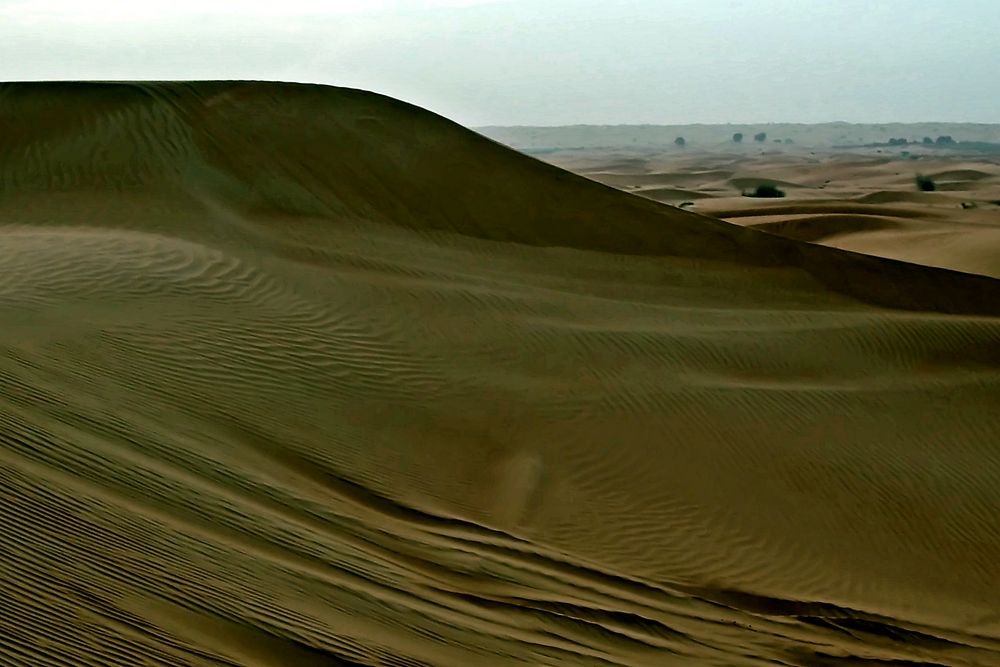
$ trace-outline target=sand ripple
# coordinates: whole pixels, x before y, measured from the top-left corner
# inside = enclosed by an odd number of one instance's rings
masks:
[[[416,108],[363,92],[301,86],[206,84],[7,84],[0,91],[0,166],[0,661],[6,665],[686,665],[995,664],[1000,661],[1000,372],[1000,283],[992,279],[844,253],[712,220],[623,194],[525,158]],[[824,221],[816,217],[797,226],[809,235]]]

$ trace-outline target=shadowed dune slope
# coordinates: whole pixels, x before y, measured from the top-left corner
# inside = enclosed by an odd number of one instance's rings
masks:
[[[0,665],[701,665],[996,664],[1000,659],[1000,449],[1000,281],[813,245],[689,213],[611,189],[515,153],[433,114],[371,93],[290,83],[39,83],[0,86]],[[799,226],[804,238],[826,229],[816,220]]]

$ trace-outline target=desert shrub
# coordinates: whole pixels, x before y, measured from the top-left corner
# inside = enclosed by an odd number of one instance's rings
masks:
[[[682,137],[678,137],[674,140],[675,145],[682,147],[686,145],[686,140]]]
[[[749,197],[766,198],[778,198],[785,197],[785,192],[781,190],[776,186],[772,184],[759,184],[754,190],[747,192],[742,192],[743,196]]]
[[[762,143],[766,141],[767,137],[767,133],[765,132],[761,132],[754,135],[754,140],[757,142]]]
[[[948,135],[942,135],[937,138],[935,143],[939,145],[949,145],[955,143],[954,139]]]
[[[934,140],[930,137],[925,136],[922,141],[922,143],[926,145],[930,145],[934,143]]]
[[[936,190],[936,184],[931,177],[917,174],[916,179],[916,185],[920,191],[928,192]]]
[[[891,138],[888,142],[889,145],[908,145],[909,141],[905,138]]]
[[[741,143],[744,137],[744,136],[741,132],[737,132],[732,135],[732,141],[735,143]]]

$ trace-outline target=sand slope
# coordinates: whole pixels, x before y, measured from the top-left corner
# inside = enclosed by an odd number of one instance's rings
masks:
[[[0,665],[685,665],[996,664],[1000,659],[1000,409],[1000,281],[844,252],[672,209],[538,163],[422,110],[366,92],[255,82],[191,84],[7,84],[0,87],[0,555]]]

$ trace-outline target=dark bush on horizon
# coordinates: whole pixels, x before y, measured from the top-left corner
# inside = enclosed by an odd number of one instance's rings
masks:
[[[935,143],[939,145],[950,145],[956,143],[952,137],[948,135],[944,135],[938,137]]]
[[[753,190],[749,192],[745,191],[741,194],[746,197],[767,198],[780,198],[785,197],[785,192],[781,190],[773,184],[760,184]]]
[[[732,141],[735,143],[741,143],[744,137],[744,136],[741,132],[737,132],[732,135]]]
[[[936,183],[931,177],[918,174],[915,179],[917,187],[920,191],[929,192],[936,190]]]
[[[686,140],[682,137],[677,137],[674,142],[676,146],[683,147],[686,145]]]
[[[754,138],[755,141],[761,143],[765,142],[767,138],[767,133],[765,132],[760,132],[755,135]]]

